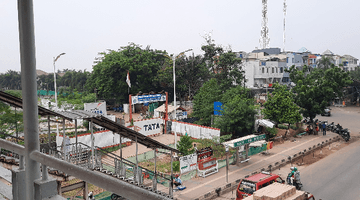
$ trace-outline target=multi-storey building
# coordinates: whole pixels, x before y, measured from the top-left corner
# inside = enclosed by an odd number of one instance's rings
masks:
[[[251,88],[264,88],[268,84],[277,82],[281,84],[290,84],[290,80],[289,73],[284,70],[289,68],[294,65],[300,69],[305,65],[316,68],[319,60],[324,56],[331,57],[331,62],[335,65],[342,68],[347,71],[350,70],[354,70],[358,65],[358,59],[352,56],[348,55],[340,56],[335,54],[329,50],[327,50],[321,54],[313,54],[304,47],[296,52],[287,52],[285,53],[281,52],[280,48],[258,49],[253,51],[250,53],[243,52],[238,52],[237,56],[243,59],[242,66],[245,72],[246,87]]]

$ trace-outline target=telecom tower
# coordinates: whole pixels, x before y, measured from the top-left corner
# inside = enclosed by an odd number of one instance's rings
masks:
[[[286,30],[285,29],[286,15],[286,11],[287,7],[286,0],[284,0],[284,2],[283,7],[284,5],[283,10],[284,14],[284,18],[283,29],[284,27],[283,32],[283,52],[285,52],[285,44],[286,40],[285,33]]]
[[[269,30],[268,26],[267,9],[267,0],[262,0],[262,19],[261,36],[259,41],[260,45],[261,50],[262,49],[269,48],[270,46]]]

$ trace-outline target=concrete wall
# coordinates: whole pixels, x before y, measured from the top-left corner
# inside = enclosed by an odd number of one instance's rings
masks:
[[[111,145],[119,144],[120,140],[120,136],[117,134],[113,134],[113,132],[108,130],[104,130],[106,131],[102,131],[94,132],[94,139],[95,137],[94,144],[95,146],[102,147],[113,146]],[[85,144],[89,146],[91,146],[91,133],[87,133],[79,135],[78,136],[78,142],[84,143]],[[60,136],[58,137],[57,138],[57,144],[58,146],[62,144],[63,138],[64,137]],[[74,143],[77,141],[76,140],[75,136],[71,137],[70,138],[70,143]],[[122,138],[122,143],[126,142],[127,141],[131,141],[131,140],[126,138]]]
[[[215,136],[220,137],[220,129],[209,127],[199,125],[183,122],[172,122],[172,124],[171,131],[174,132],[174,126],[176,129],[176,133],[184,135],[187,133],[187,135],[192,137],[195,138],[201,138],[201,139],[205,138],[210,139],[214,137]]]
[[[153,119],[148,119],[136,121],[134,121],[134,125],[130,127],[130,123],[126,123],[126,125],[129,128],[134,130],[134,127],[135,126],[135,130],[139,132],[144,135],[148,136],[160,133],[162,133],[162,127],[164,123],[164,119],[158,118],[151,118]]]

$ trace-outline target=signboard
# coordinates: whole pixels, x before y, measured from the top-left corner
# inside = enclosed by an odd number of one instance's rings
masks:
[[[219,116],[223,114],[221,112],[223,111],[222,107],[222,103],[220,102],[214,102],[214,115]]]
[[[139,104],[152,102],[165,101],[166,101],[166,95],[164,94],[156,94],[152,95],[147,95],[135,96],[131,96],[132,102],[132,104]]]
[[[197,154],[195,153],[193,154],[192,154],[185,156],[179,158],[180,164],[180,170],[181,174],[191,171],[196,170],[197,160]]]
[[[229,152],[229,145],[227,144],[226,143],[225,148],[226,152]]]
[[[234,147],[242,146],[246,144],[247,144],[261,140],[263,140],[267,137],[266,136],[264,133],[263,135],[259,135],[255,137],[247,139],[234,143]]]
[[[106,102],[101,102],[99,103],[84,103],[84,110],[87,111],[102,115],[106,116],[107,114],[106,106]]]

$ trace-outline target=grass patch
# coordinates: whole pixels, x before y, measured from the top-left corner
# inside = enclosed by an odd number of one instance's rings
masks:
[[[116,145],[118,146],[115,146],[107,148],[103,148],[103,150],[105,150],[109,152],[118,151],[116,150],[120,149],[120,145]],[[126,144],[122,144],[121,146],[122,148],[126,147]]]
[[[158,173],[159,172],[167,173],[171,172],[171,164],[172,163],[168,162],[157,161],[156,165]],[[155,167],[154,162],[148,161],[143,162],[139,163],[139,166],[143,167],[149,170],[153,171],[155,170],[154,165]],[[173,167],[173,170],[174,173],[179,172],[179,167],[177,170]],[[173,164],[174,167],[177,164],[174,164],[175,163],[180,161],[173,161]]]

